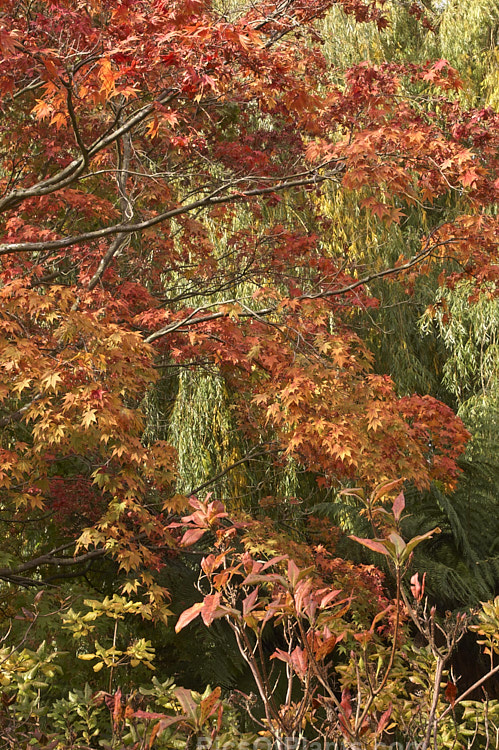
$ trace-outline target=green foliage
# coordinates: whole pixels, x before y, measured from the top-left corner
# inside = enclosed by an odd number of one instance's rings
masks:
[[[88,684],[70,689],[65,696],[49,698],[53,694],[57,695],[57,680],[62,671],[55,661],[58,655],[47,651],[43,643],[35,653],[25,649],[19,653],[2,648],[0,728],[3,748],[15,748],[26,742],[26,747],[41,748],[56,747],[61,750],[99,746],[107,750],[119,750],[126,747],[184,748],[187,741],[196,741],[198,736],[218,736],[222,742],[240,742],[254,740],[254,735],[240,733],[238,726],[240,720],[232,705],[220,699],[220,690],[207,687],[203,694],[177,687],[171,678],[161,683],[157,678],[128,694],[124,694],[119,687],[112,693],[95,690]]]
[[[499,6],[496,0],[469,0],[465,3],[454,0],[444,4],[440,25],[441,53],[457,68],[469,83],[463,95],[471,105],[481,102],[497,109],[499,102],[499,59],[498,55],[499,33]]]
[[[447,354],[443,369],[443,383],[457,400],[458,413],[474,433],[468,456],[478,460],[487,461],[496,459],[499,446],[497,439],[499,420],[499,304],[492,294],[482,294],[474,304],[469,303],[474,291],[474,285],[469,282],[459,284],[455,289],[441,292],[432,306],[422,319],[422,329],[428,333],[435,329],[446,350]]]
[[[216,476],[222,473],[241,457],[234,434],[234,427],[230,412],[230,398],[223,377],[216,372],[190,371],[180,372],[178,394],[173,408],[169,427],[170,439],[178,451],[179,459],[178,471],[180,479],[177,486],[179,491],[188,494],[209,480],[214,479],[213,486],[222,497],[238,496],[239,492],[244,486],[244,470],[234,471],[216,481]]]
[[[61,698],[55,701],[51,709],[47,714],[48,724],[51,734],[59,743],[68,747],[73,747],[83,743],[90,746],[93,741],[98,742],[106,737],[109,721],[109,713],[103,703],[95,700],[95,696],[87,682],[83,689],[77,689],[68,692],[68,698]]]
[[[481,609],[478,613],[478,623],[471,627],[483,638],[479,642],[486,647],[486,652],[492,657],[493,653],[499,653],[499,596],[492,601],[483,603]]]

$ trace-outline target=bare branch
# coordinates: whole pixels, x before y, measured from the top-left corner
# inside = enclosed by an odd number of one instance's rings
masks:
[[[129,170],[132,146],[130,133],[128,131],[123,137],[123,152],[119,147],[119,142],[117,142],[118,151],[119,167],[116,179],[119,192],[122,218],[124,222],[130,222],[133,216],[133,208],[127,190],[127,182],[129,174]],[[87,286],[88,291],[94,289],[115,257],[129,239],[130,235],[125,232],[121,232],[115,238],[101,260],[97,269]]]
[[[31,242],[6,244],[0,245],[0,255],[22,252],[50,251],[69,247],[73,245],[123,233],[131,234],[137,232],[141,232],[177,216],[202,208],[245,200],[295,188],[319,184],[338,176],[344,169],[343,161],[339,159],[335,161],[337,168],[320,175],[315,169],[302,172],[268,186],[263,186],[244,191],[220,195],[223,190],[227,190],[234,187],[236,183],[231,182],[218,188],[202,198],[173,208],[147,220],[134,224],[122,223],[81,234],[45,242]],[[5,210],[4,205],[7,198],[0,202],[0,211]],[[42,193],[31,193],[25,197],[46,194]],[[328,162],[317,169],[327,167],[332,162]],[[63,185],[59,185],[48,192],[58,189]]]
[[[294,301],[301,301],[317,299],[324,299],[349,293],[361,286],[366,285],[378,279],[399,274],[415,266],[429,256],[438,247],[450,244],[456,240],[450,240],[432,245],[428,242],[425,248],[411,258],[405,263],[364,277],[341,287],[311,294],[305,294],[295,297]],[[185,318],[151,334],[145,339],[146,343],[151,343],[163,336],[181,329],[185,326],[191,326],[223,318],[229,317],[230,311],[221,310],[207,315],[195,316],[208,308],[200,307],[188,314]],[[247,308],[237,314],[239,318],[263,318],[277,312],[277,305],[255,310]],[[220,306],[235,304],[240,304],[239,300],[233,299],[227,301],[219,302]]]
[[[75,139],[82,154],[85,168],[88,166],[88,150],[83,141],[79,128],[76,113],[74,107],[72,91],[72,84],[71,80],[68,82],[62,81],[67,91],[66,103],[72,126]]]
[[[499,672],[499,665],[497,665],[484,675],[466,690],[466,691],[456,698],[453,705],[449,705],[438,718],[437,721],[438,722],[446,716],[454,707],[465,699],[474,691],[478,688],[490,678]]]
[[[78,565],[100,557],[105,556],[109,552],[104,548],[98,548],[77,556],[71,557],[56,557],[57,554],[73,546],[75,542],[71,542],[52,550],[45,554],[32,559],[15,568],[0,567],[0,579],[4,580],[8,582],[24,586],[41,586],[47,582],[26,577],[22,574],[39,569],[40,567],[47,566],[54,567]]]
[[[99,138],[80,156],[74,160],[63,169],[50,177],[35,184],[25,189],[13,190],[0,201],[0,214],[16,207],[28,199],[47,195],[66,187],[71,184],[85,172],[88,163],[92,157],[130,131],[136,126],[144,121],[156,109],[156,101],[141,108],[130,117],[119,127]],[[157,101],[161,104],[165,105],[177,95],[168,90],[159,97]],[[114,233],[120,232],[118,228]],[[63,247],[68,245],[58,245]]]

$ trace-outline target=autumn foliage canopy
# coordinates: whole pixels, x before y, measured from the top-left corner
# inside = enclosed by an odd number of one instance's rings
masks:
[[[0,734],[6,747],[82,747],[192,747],[202,732],[221,738],[238,709],[281,749],[310,735],[370,749],[389,735],[421,740],[420,747],[471,748],[457,742],[458,725],[479,727],[449,664],[462,637],[475,628],[491,662],[477,686],[497,674],[499,600],[484,605],[479,616],[440,614],[426,599],[433,571],[414,570],[419,548],[440,543],[446,555],[455,536],[459,567],[479,569],[487,599],[499,576],[493,552],[469,544],[453,502],[471,435],[453,409],[460,401],[420,378],[405,382],[379,355],[378,344],[410,347],[383,313],[393,307],[446,328],[457,300],[469,310],[494,300],[497,290],[499,117],[491,106],[469,107],[460,74],[448,61],[394,53],[351,65],[335,59],[328,22],[385,35],[396,17],[431,35],[442,4],[369,0],[0,0],[0,462]],[[254,682],[226,704],[220,685],[201,694],[169,683],[145,683],[157,657],[170,667],[174,646],[195,631],[182,666],[217,658]],[[70,684],[70,708],[61,685],[44,691],[68,651],[76,643],[71,659],[90,677],[84,691]],[[197,414],[217,459],[210,463],[202,445],[181,443],[191,414]],[[426,353],[439,385],[452,379],[439,357],[434,338]],[[499,704],[477,703],[488,744],[490,722],[499,718]],[[466,499],[466,522],[480,527],[479,494]],[[488,391],[487,367],[479,375],[468,365],[473,377]],[[168,744],[177,729],[184,745]]]
[[[0,391],[1,407],[0,492],[2,512],[17,523],[47,517],[59,528],[60,547],[45,557],[28,552],[0,571],[5,580],[29,583],[33,572],[52,563],[62,566],[110,553],[125,571],[140,571],[147,586],[173,540],[169,515],[186,502],[175,494],[176,452],[166,441],[144,438],[148,394],[166,368],[217,369],[234,395],[233,416],[248,441],[268,440],[268,451],[278,462],[290,457],[327,487],[354,483],[367,488],[400,477],[422,489],[434,480],[451,489],[459,476],[456,461],[466,445],[469,433],[448,406],[427,395],[399,395],[389,375],[376,374],[368,347],[355,331],[356,314],[378,306],[371,282],[396,279],[411,289],[417,276],[439,272],[441,285],[454,285],[462,278],[474,278],[476,295],[488,294],[496,273],[497,219],[489,209],[498,198],[498,119],[491,109],[465,111],[455,98],[462,82],[448,62],[360,64],[339,75],[322,50],[318,22],[330,11],[332,0],[222,4],[206,0],[41,0],[31,3],[3,1],[0,10],[0,91],[2,111],[0,158]],[[360,212],[386,227],[407,223],[415,207],[425,208],[428,230],[391,262],[334,245],[335,226],[324,207],[326,199],[339,191],[357,197]],[[358,21],[387,25],[382,2],[341,0],[342,9]],[[442,222],[439,209],[447,200],[455,207]]]

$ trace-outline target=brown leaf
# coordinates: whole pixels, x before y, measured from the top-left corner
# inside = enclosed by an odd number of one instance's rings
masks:
[[[445,692],[445,697],[452,707],[454,707],[457,695],[457,687],[452,681],[448,681],[446,685]]]

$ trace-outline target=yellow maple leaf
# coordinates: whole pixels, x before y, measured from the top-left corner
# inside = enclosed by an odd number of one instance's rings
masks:
[[[91,424],[97,421],[95,409],[90,409],[85,412],[81,421],[82,426],[87,430]]]

